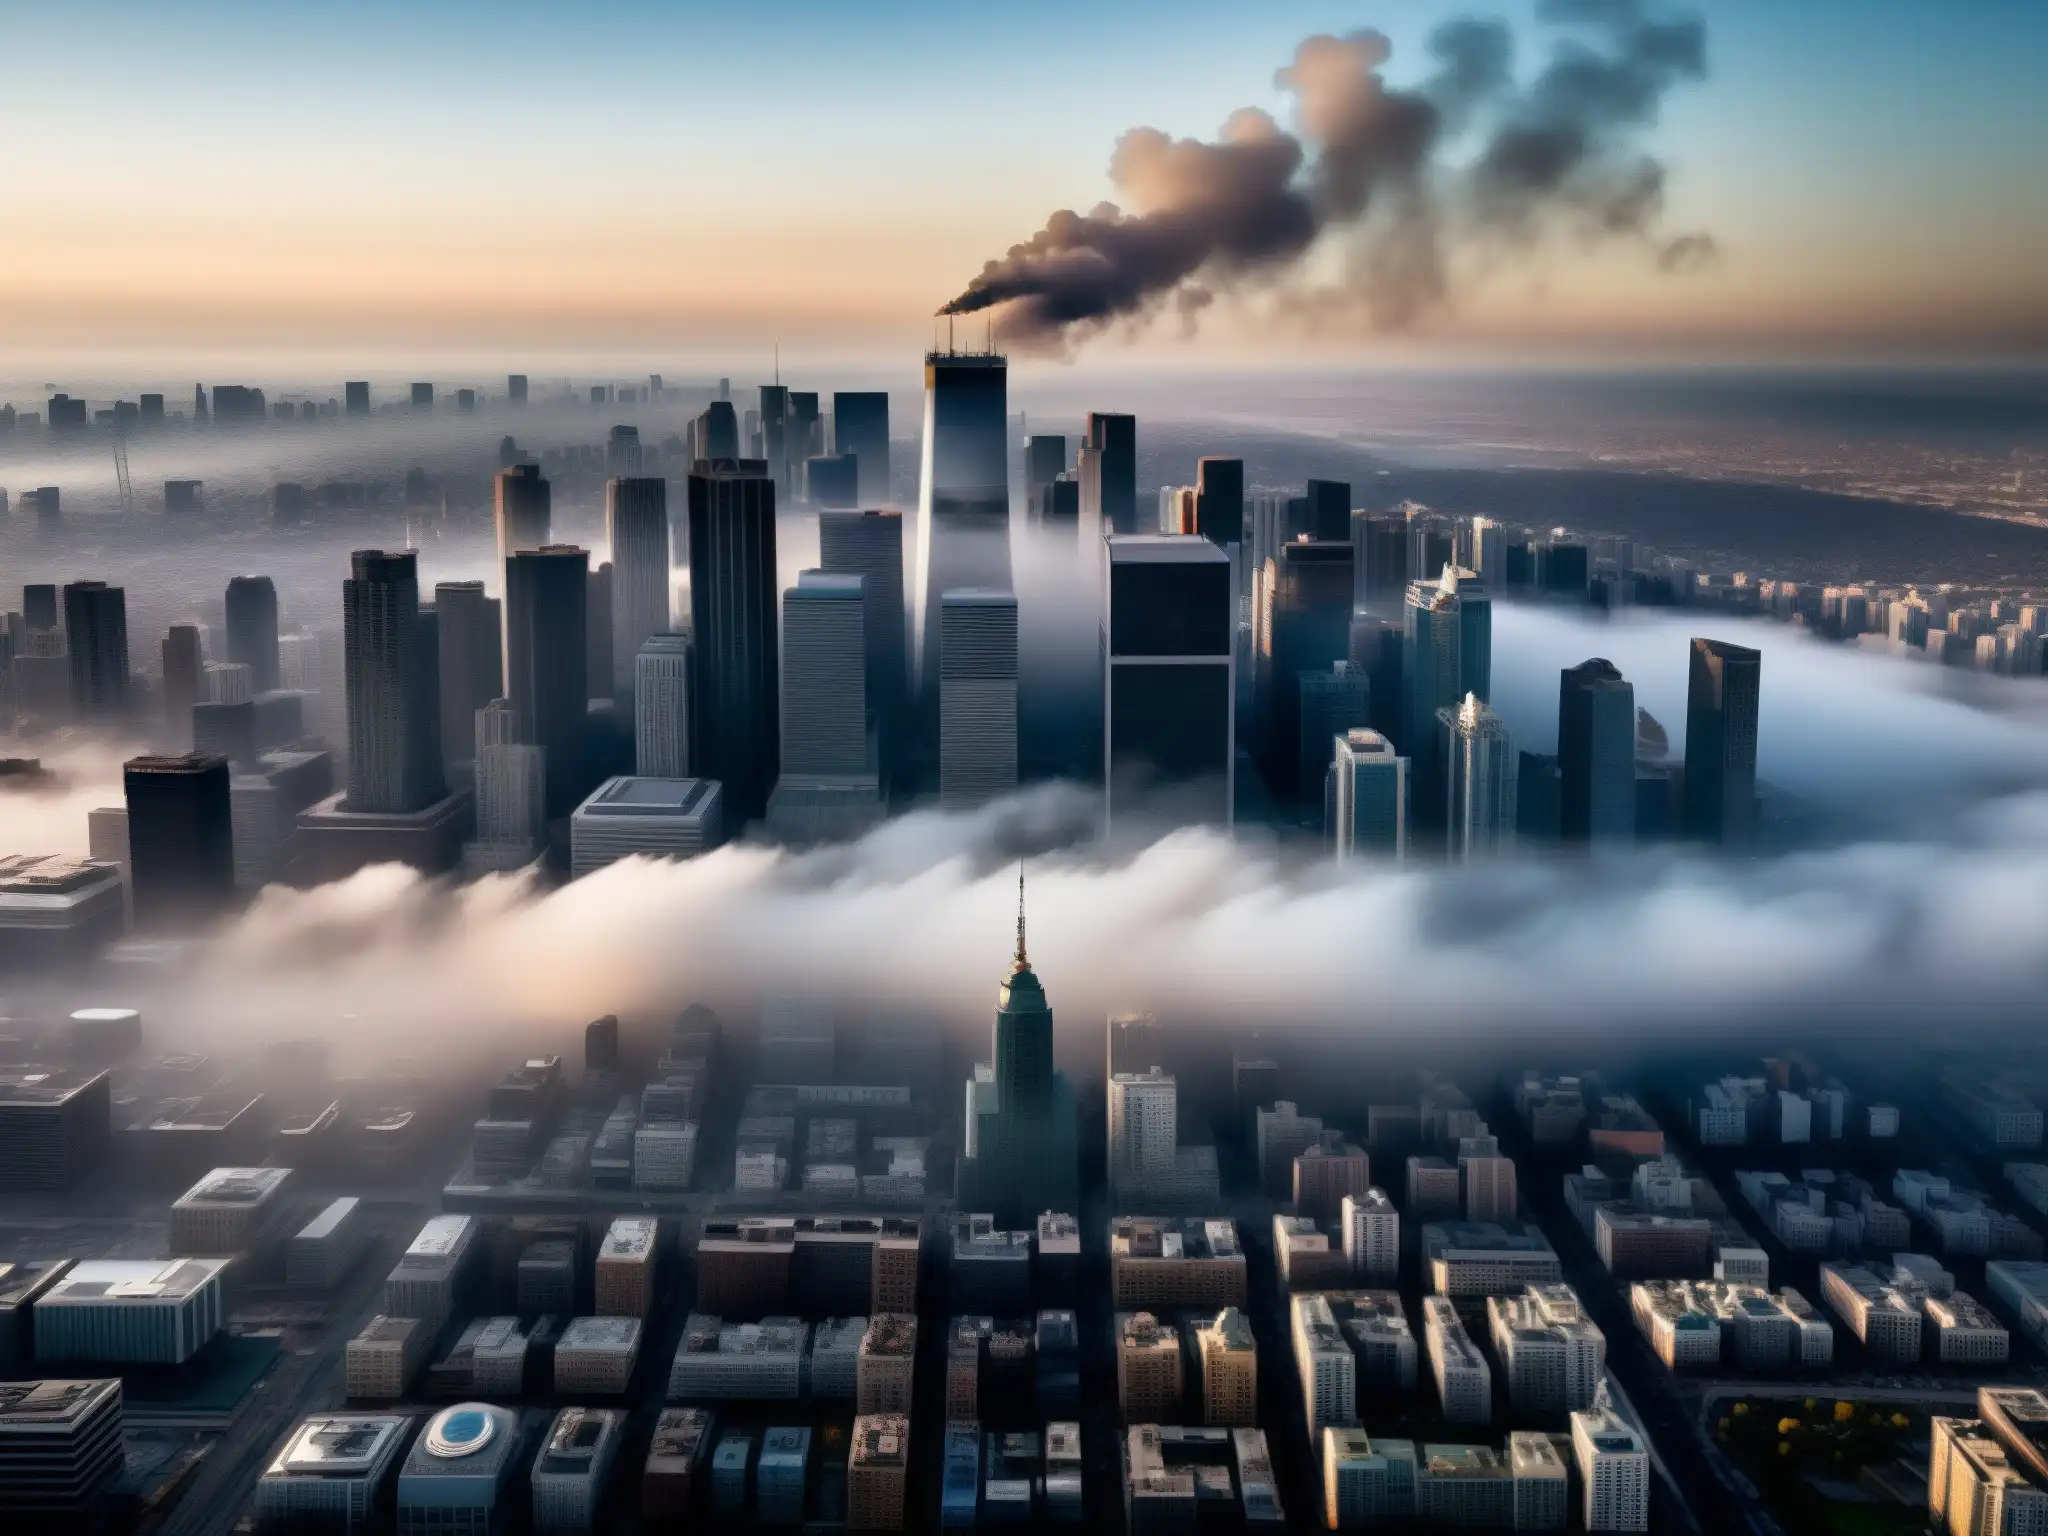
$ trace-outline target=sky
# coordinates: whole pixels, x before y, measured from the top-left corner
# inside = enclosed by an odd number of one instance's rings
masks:
[[[778,5],[455,3],[273,4],[85,0],[0,13],[9,87],[0,96],[0,361],[58,369],[73,356],[305,351],[503,361],[705,355],[782,338],[789,354],[825,358],[922,345],[935,308],[1053,211],[1106,198],[1111,148],[1134,125],[1209,138],[1238,107],[1290,110],[1273,77],[1305,36],[1375,26],[1391,38],[1390,80],[1418,79],[1429,30],[1452,15],[1497,13],[1516,24],[1524,68],[1541,56],[1533,3],[1126,3]],[[2048,119],[2037,71],[2048,50],[2048,6],[2027,0],[1714,0],[1706,6],[1708,77],[1672,90],[1646,144],[1669,166],[1666,230],[1711,232],[1722,255],[1700,270],[1664,273],[1640,242],[1554,248],[1476,275],[1446,307],[1395,333],[1293,324],[1222,305],[1192,343],[1167,325],[1146,340],[1198,356],[1374,362],[1459,357],[1983,356],[2048,348]]]

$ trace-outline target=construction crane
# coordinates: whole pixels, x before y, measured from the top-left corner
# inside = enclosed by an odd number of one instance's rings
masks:
[[[117,431],[113,438],[113,456],[120,503],[124,513],[132,515],[134,511],[133,491],[125,437]]]

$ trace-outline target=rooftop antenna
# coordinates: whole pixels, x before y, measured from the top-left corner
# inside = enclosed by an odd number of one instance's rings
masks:
[[[1020,859],[1019,870],[1018,894],[1017,939],[1014,961],[1016,969],[1026,969],[1029,964],[1026,951],[1025,874],[1024,862]]]
[[[947,349],[949,356],[955,352],[955,318],[949,314],[948,319],[948,334]]]
[[[774,384],[779,387],[779,337],[774,339]]]

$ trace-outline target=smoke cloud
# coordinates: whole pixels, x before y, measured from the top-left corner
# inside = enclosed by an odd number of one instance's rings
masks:
[[[1627,238],[1647,244],[1660,271],[1685,271],[1714,255],[1708,234],[1660,235],[1666,169],[1642,144],[1672,89],[1706,76],[1705,31],[1698,17],[1654,15],[1650,0],[1540,0],[1537,19],[1554,33],[1546,62],[1526,80],[1516,74],[1514,34],[1502,20],[1466,18],[1443,23],[1429,39],[1431,72],[1413,89],[1388,83],[1389,41],[1373,30],[1306,38],[1274,82],[1293,97],[1293,132],[1255,108],[1233,113],[1215,142],[1174,138],[1152,127],[1130,129],[1117,144],[1108,170],[1121,201],[1054,213],[1038,233],[989,264],[940,313],[997,312],[998,331],[1011,346],[1055,349],[1116,324],[1172,311],[1188,327],[1220,292],[1273,291],[1286,306],[1325,315],[1353,312],[1380,326],[1406,325],[1449,300],[1463,268],[1525,257],[1556,233],[1584,244]],[[1339,277],[1311,277],[1327,245]]]

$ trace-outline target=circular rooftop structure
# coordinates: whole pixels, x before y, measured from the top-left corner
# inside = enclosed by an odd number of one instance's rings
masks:
[[[443,1460],[461,1459],[476,1454],[490,1444],[498,1428],[497,1418],[490,1406],[467,1402],[444,1410],[429,1423],[422,1442],[428,1454]]]

